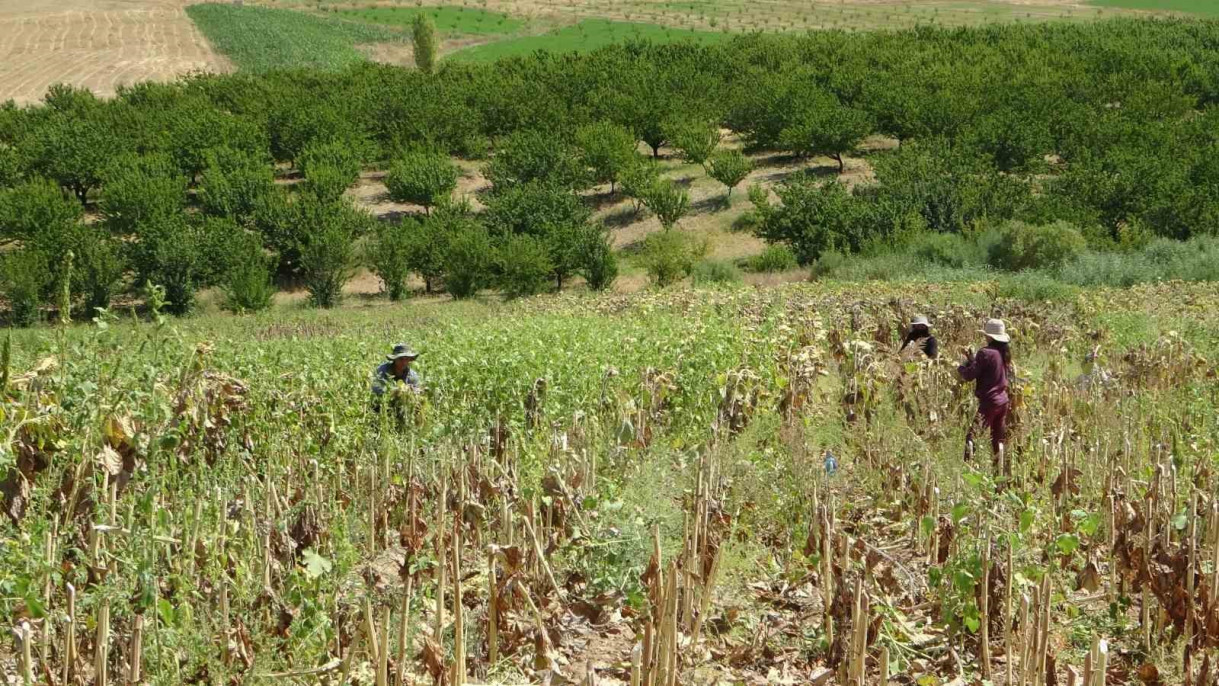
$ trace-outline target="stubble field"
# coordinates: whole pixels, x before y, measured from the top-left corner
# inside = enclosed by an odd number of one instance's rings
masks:
[[[63,2],[6,0],[0,3],[0,102],[12,99],[20,104],[39,100],[51,85],[62,82],[90,88],[101,95],[112,95],[119,85],[149,80],[171,80],[189,71],[228,71],[228,62],[216,53],[185,14],[184,3],[172,0],[109,0],[95,3],[80,1]]]

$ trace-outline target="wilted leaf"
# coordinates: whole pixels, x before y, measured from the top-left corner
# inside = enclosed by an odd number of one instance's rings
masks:
[[[97,456],[98,466],[111,476],[116,476],[120,474],[122,470],[122,457],[113,449],[109,445],[105,445]]]

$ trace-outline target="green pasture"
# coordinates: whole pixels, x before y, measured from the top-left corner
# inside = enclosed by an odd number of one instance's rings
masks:
[[[632,40],[645,40],[658,43],[683,41],[688,40],[703,43],[715,42],[726,38],[726,33],[673,28],[659,25],[592,19],[588,19],[571,26],[560,28],[540,35],[515,38],[477,46],[454,53],[450,58],[463,61],[490,61],[505,57],[527,55],[539,50],[558,52],[588,52],[611,44]]]
[[[374,24],[409,28],[419,14],[426,14],[431,18],[440,34],[451,34],[481,35],[511,33],[520,29],[526,24],[521,19],[504,14],[480,9],[457,6],[438,6],[434,7],[377,7],[362,9],[340,9],[336,14],[342,18]]]

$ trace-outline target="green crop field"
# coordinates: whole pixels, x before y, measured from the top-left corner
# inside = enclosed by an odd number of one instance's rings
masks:
[[[1219,16],[1219,3],[1212,0],[1091,0],[1090,4],[1099,7],[1127,9],[1162,12],[1174,12],[1207,16]]]
[[[654,24],[646,24],[595,19],[588,19],[571,26],[556,29],[542,35],[514,38],[473,47],[455,53],[449,58],[462,61],[490,61],[504,57],[526,55],[539,50],[558,52],[588,52],[611,44],[634,40],[646,40],[659,43],[690,41],[701,43],[713,43],[724,39],[728,34],[715,32],[673,28]]]
[[[354,46],[360,44],[401,41],[404,36],[401,32],[378,26],[290,10],[211,3],[189,5],[186,11],[214,47],[229,58],[240,69],[258,72],[276,68],[301,67],[335,70],[366,59]]]
[[[522,20],[505,14],[474,8],[455,6],[440,6],[421,8],[391,7],[379,7],[364,9],[342,9],[337,12],[337,16],[374,24],[404,27],[409,27],[420,13],[426,13],[433,21],[438,31],[444,34],[461,34],[478,35],[512,33],[522,28],[526,24]]]

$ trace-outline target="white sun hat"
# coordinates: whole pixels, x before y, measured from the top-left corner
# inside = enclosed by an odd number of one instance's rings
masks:
[[[916,315],[911,322],[911,326],[916,326],[921,325],[925,326],[930,327],[930,323],[928,319],[925,315]]]
[[[984,329],[980,330],[984,335],[993,340],[1003,343],[1009,343],[1010,337],[1006,331],[1005,323],[999,319],[990,319],[985,324]]]

